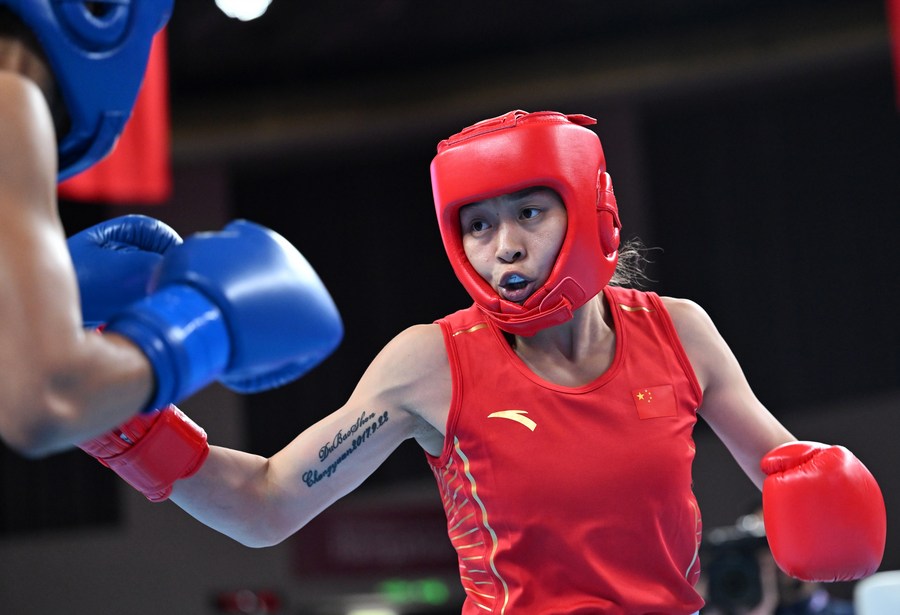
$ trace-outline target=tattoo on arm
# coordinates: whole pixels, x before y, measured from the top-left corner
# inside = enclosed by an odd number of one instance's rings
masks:
[[[385,411],[379,415],[374,412],[363,412],[354,424],[337,432],[331,441],[324,444],[319,451],[319,458],[323,463],[330,458],[330,464],[320,470],[315,468],[303,472],[302,479],[308,487],[312,487],[320,481],[333,475],[341,463],[368,440],[378,429],[388,422],[389,418],[388,412]],[[344,444],[348,444],[345,450],[337,454],[338,449]],[[338,455],[332,458],[332,454]]]

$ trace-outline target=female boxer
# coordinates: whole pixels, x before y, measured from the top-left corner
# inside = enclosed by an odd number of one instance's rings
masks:
[[[167,467],[164,456],[141,453],[167,434],[138,420],[122,428],[133,447],[115,433],[84,445],[153,500],[170,499],[201,521],[249,546],[268,546],[283,540],[368,477],[403,441],[414,437],[424,451],[440,490],[466,596],[463,613],[692,614],[704,604],[694,587],[699,575],[700,512],[691,490],[692,433],[698,414],[709,423],[750,478],[765,489],[767,530],[780,566],[804,578],[857,578],[876,570],[884,549],[885,513],[880,491],[868,471],[846,449],[798,441],[757,401],[734,356],[705,312],[693,302],[610,285],[618,263],[619,225],[618,210],[600,143],[587,116],[515,111],[471,126],[440,144],[431,171],[438,222],[450,262],[475,303],[434,323],[413,326],[400,333],[375,357],[346,403],[270,458],[212,446],[204,463],[186,464],[186,472]],[[197,459],[206,454],[205,442],[196,448]]]

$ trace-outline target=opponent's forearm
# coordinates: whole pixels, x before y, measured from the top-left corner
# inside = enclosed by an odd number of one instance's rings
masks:
[[[68,380],[61,374],[47,373],[41,382],[35,382],[34,386],[18,387],[14,394],[5,396],[7,400],[0,416],[0,438],[9,446],[24,456],[32,458],[43,457],[71,447],[108,429],[110,425],[123,422],[138,412],[146,402],[152,389],[150,375],[137,376],[105,385],[106,379],[99,383],[75,378]],[[135,365],[135,375],[141,370]]]
[[[23,218],[12,216],[0,231],[0,262],[4,291],[0,304],[3,344],[0,348],[0,364],[5,366],[0,391],[5,403],[0,418],[0,437],[13,448],[30,457],[43,456],[73,445],[125,420],[141,409],[153,389],[153,376],[146,358],[135,345],[121,338],[102,339],[82,329],[75,276],[61,229],[51,216],[33,213]]]
[[[5,401],[0,417],[0,437],[13,449],[28,457],[41,457],[65,449],[108,430],[110,426],[123,422],[140,411],[152,392],[153,376],[146,358],[135,346],[122,338],[77,331],[70,343],[62,344],[42,362],[30,363],[21,357],[17,358],[8,345],[0,354],[9,355],[9,366],[0,385]]]

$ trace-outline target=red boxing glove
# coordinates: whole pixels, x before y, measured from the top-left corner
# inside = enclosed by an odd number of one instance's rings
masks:
[[[179,409],[172,404],[161,410],[139,414],[120,427],[79,445],[80,448],[111,469],[129,484],[147,497],[150,501],[159,502],[166,500],[171,493],[174,482],[192,475],[197,472],[209,454],[206,433]]]
[[[848,581],[863,578],[876,571],[882,561],[886,538],[886,512],[881,490],[869,470],[847,448],[811,442],[794,441],[777,447],[764,456],[760,466],[767,475],[763,488],[763,508],[765,529],[772,554],[781,569],[792,577],[808,581]]]

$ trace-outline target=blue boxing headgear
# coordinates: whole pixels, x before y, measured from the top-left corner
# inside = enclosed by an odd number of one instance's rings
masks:
[[[88,168],[100,160],[111,150],[130,116],[144,76],[153,37],[167,22],[172,10],[173,0],[0,0],[0,6],[6,6],[33,31],[49,62],[69,118],[69,129],[59,137],[58,180],[63,180]]]

